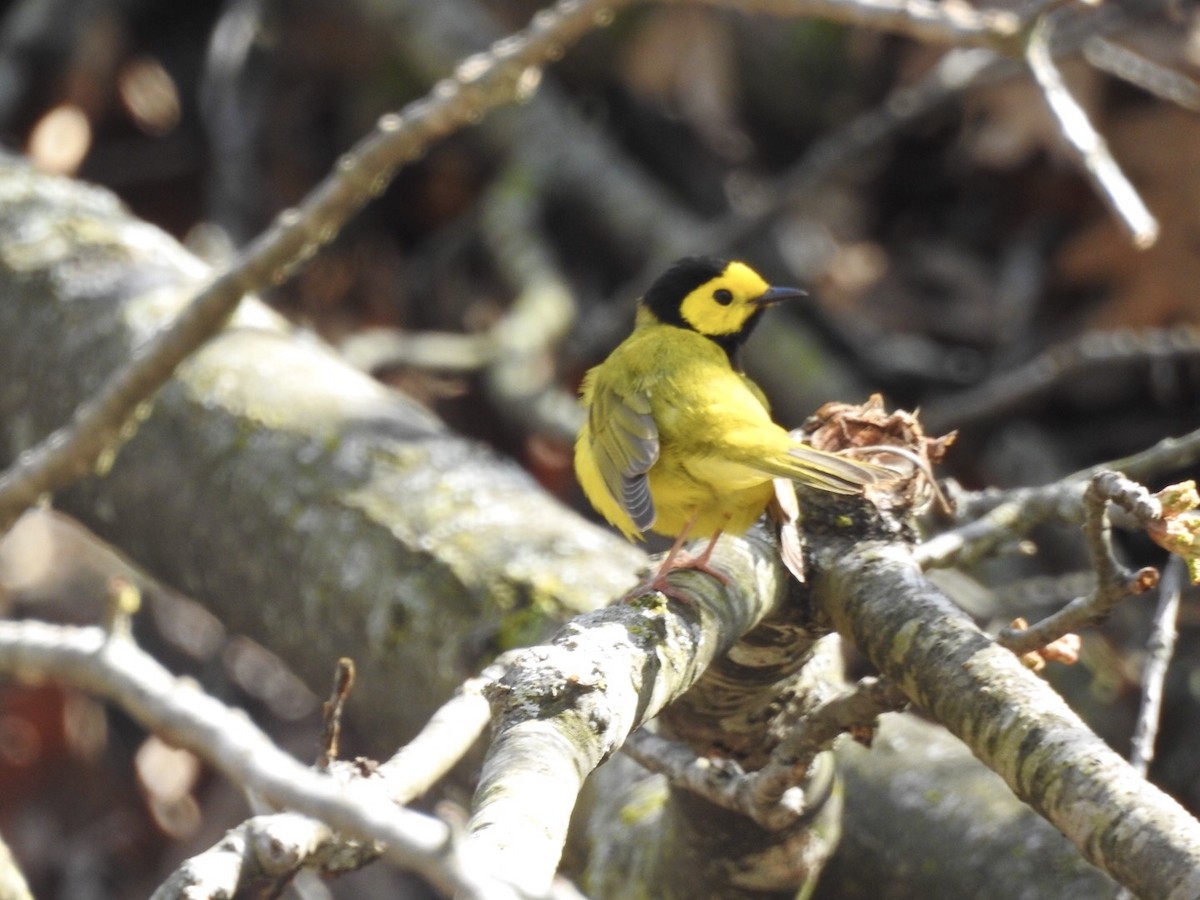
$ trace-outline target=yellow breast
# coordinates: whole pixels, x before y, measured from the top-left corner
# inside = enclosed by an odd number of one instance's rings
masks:
[[[609,396],[647,396],[658,441],[658,457],[646,473],[656,515],[650,530],[673,537],[680,534],[694,515],[698,516],[690,534],[704,538],[722,529],[741,534],[762,514],[771,495],[771,476],[751,463],[763,454],[786,453],[790,442],[786,432],[772,421],[760,395],[732,368],[722,348],[701,335],[669,325],[644,324],[587,376],[582,397],[590,417],[577,442],[575,462],[578,479],[595,509],[630,538],[640,533],[603,472],[604,463],[615,453],[601,432],[608,426],[594,414],[610,403]]]

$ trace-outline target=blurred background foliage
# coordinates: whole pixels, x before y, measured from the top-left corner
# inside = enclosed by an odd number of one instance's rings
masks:
[[[973,53],[823,21],[747,15],[705,5],[635,5],[564,53],[530,100],[449,138],[411,166],[330,246],[264,299],[470,434],[520,459],[550,491],[584,511],[570,472],[570,404],[533,415],[494,377],[495,347],[472,342],[506,322],[518,297],[547,281],[566,286],[566,331],[550,333],[529,352],[537,391],[567,395],[631,324],[632,300],[658,266],[683,251],[740,255],[780,283],[803,283],[815,295],[808,307],[776,311],[754,339],[748,367],[766,385],[782,421],[793,425],[822,402],[883,392],[890,405],[924,409],[930,431],[961,430],[944,472],[972,489],[1037,484],[1200,426],[1200,89],[1200,19],[1190,3],[1147,4],[1062,61],[1065,77],[1163,227],[1155,247],[1136,251],[1068,154],[1035,84],[1018,68],[998,66],[963,88],[944,77]],[[17,0],[0,4],[0,137],[43,169],[96,182],[218,265],[308,191],[380,115],[421,97],[464,57],[523,25],[542,5],[531,0],[193,0]],[[186,849],[205,845],[245,812],[230,789],[93,702],[54,690],[5,687],[0,700],[0,824],[42,897],[144,896]],[[164,589],[154,601],[153,650],[268,719],[306,755],[314,737],[315,699],[264,650],[222,633],[220,624]],[[1129,741],[1152,601],[1129,602],[1106,628],[1087,634],[1082,664],[1050,673],[1097,730],[1122,751]],[[1077,591],[1087,560],[1077,535],[1049,528],[1037,535],[1038,555],[1014,552],[957,578],[951,589],[985,624],[1039,614]],[[110,555],[94,562],[69,523],[47,518],[0,547],[0,570],[10,608],[74,620],[90,618],[74,569],[107,573],[125,564]],[[1185,604],[1154,778],[1198,810],[1200,646],[1194,605]],[[1130,562],[1162,564],[1148,542],[1123,538]],[[1135,86],[1139,59],[1175,102]],[[363,338],[385,336],[386,353]]]

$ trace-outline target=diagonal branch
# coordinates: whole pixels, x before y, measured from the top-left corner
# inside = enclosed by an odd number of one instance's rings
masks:
[[[741,12],[768,14],[784,17],[818,17],[847,24],[896,32],[929,42],[1000,47],[1010,43],[1019,33],[1022,23],[1019,15],[1007,9],[976,9],[966,5],[934,3],[927,0],[779,0],[670,0],[677,3],[703,4],[736,9]]]
[[[1067,836],[1088,859],[1141,896],[1182,900],[1200,895],[1200,825],[1179,803],[1146,781],[1084,724],[1051,687],[1025,668],[1013,654],[997,645],[920,573],[907,548],[896,544],[862,543],[824,557],[813,586],[833,624],[914,702],[958,736],[1023,799]]]
[[[349,841],[321,820],[291,812],[255,816],[226,833],[219,842],[185,861],[156,892],[154,900],[200,896],[233,895],[263,881],[278,889],[289,882],[300,868],[313,869],[325,875],[358,869],[379,857],[377,844]],[[478,676],[469,679],[430,719],[417,736],[367,776],[371,790],[399,805],[408,804],[439,781],[468,751],[485,729],[491,716],[482,690],[503,675],[514,654],[503,654]],[[354,766],[348,771],[339,770],[339,775],[354,781],[365,777]]]
[[[1042,522],[1055,518],[1072,522],[1081,521],[1083,495],[1091,478],[1105,470],[1117,470],[1134,479],[1146,480],[1164,472],[1193,465],[1200,460],[1200,429],[1177,437],[1166,438],[1150,448],[1126,457],[1098,464],[1052,484],[1003,492],[988,491],[971,497],[969,503],[959,503],[960,515],[969,520],[964,524],[929,538],[914,549],[914,559],[924,568],[959,566],[966,567],[994,553],[997,549],[1018,539]]]
[[[617,605],[576,618],[549,643],[524,651],[489,693],[493,708],[494,736],[482,769],[462,853],[480,875],[510,881],[525,895],[546,893],[562,852],[571,813],[584,779],[599,763],[616,752],[630,734],[694,684],[713,660],[726,652],[735,640],[783,602],[785,581],[774,542],[755,529],[746,540],[722,540],[713,559],[731,577],[728,587],[694,571],[672,574],[673,585],[689,597],[685,608],[664,605],[660,594],[634,605]]]
[[[401,808],[366,783],[345,783],[312,770],[277,748],[244,714],[231,709],[186,680],[174,676],[130,641],[113,638],[100,629],[59,627],[37,622],[0,622],[0,670],[24,679],[53,678],[110,699],[145,727],[177,746],[188,749],[208,761],[232,781],[253,790],[272,803],[306,813],[351,835],[383,844],[383,855],[399,866],[416,870],[445,891],[461,891],[468,897],[490,896],[488,885],[462,865],[449,825],[435,818]]]
[[[1076,154],[1096,188],[1128,231],[1139,249],[1148,248],[1156,242],[1159,232],[1159,224],[1109,152],[1106,142],[1092,124],[1087,114],[1068,90],[1054,61],[1051,48],[1053,14],[1045,14],[1038,19],[1030,34],[1026,52],[1026,59],[1052,113],[1058,121],[1063,135]]]
[[[385,188],[400,166],[419,157],[429,145],[473,121],[496,107],[527,96],[538,84],[539,67],[560,56],[564,47],[604,22],[614,9],[630,0],[564,0],[537,14],[526,29],[495,44],[490,51],[465,60],[452,77],[439,82],[428,96],[380,119],[373,133],[340,158],[336,167],[296,208],[287,210],[237,257],[231,267],[200,289],[177,319],[138,351],[94,396],[77,408],[72,420],[19,457],[9,470],[0,475],[0,534],[4,533],[23,511],[39,499],[91,471],[100,457],[115,446],[122,428],[139,406],[165,384],[179,364],[218,331],[246,293],[280,283],[334,237],[354,213]]]

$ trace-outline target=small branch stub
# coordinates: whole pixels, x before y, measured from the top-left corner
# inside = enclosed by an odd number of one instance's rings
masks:
[[[331,696],[322,706],[324,726],[320,740],[320,750],[316,764],[318,770],[327,770],[332,762],[338,758],[342,719],[345,704],[352,690],[356,674],[353,660],[343,656],[337,662]]]

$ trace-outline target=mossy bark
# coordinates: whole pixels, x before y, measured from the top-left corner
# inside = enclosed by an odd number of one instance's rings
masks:
[[[601,605],[632,583],[643,553],[583,520],[548,496],[515,463],[451,432],[430,412],[351,368],[319,341],[291,329],[255,299],[249,297],[226,329],[187,362],[101,461],[100,471],[54,497],[56,503],[166,582],[204,602],[224,623],[274,649],[322,693],[338,656],[353,656],[361,673],[355,695],[361,721],[383,751],[413,732],[458,683],[505,643],[533,641],[570,614]],[[35,174],[21,161],[0,159],[0,457],[10,459],[70,419],[73,408],[173,315],[210,272],[168,236],[132,217],[105,191]]]

